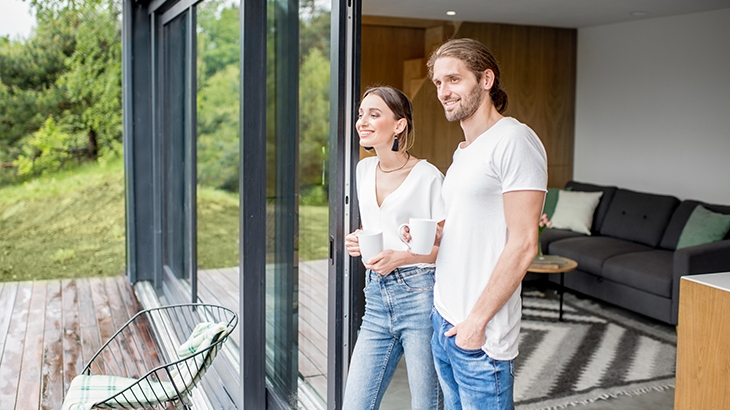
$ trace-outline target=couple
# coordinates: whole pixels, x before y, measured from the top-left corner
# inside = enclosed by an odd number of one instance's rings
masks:
[[[513,409],[513,361],[516,356],[521,314],[520,283],[537,250],[538,224],[547,184],[547,160],[542,143],[529,127],[503,115],[508,97],[500,87],[500,70],[490,51],[477,40],[457,39],[443,44],[428,60],[429,73],[449,121],[459,121],[465,137],[456,150],[445,178],[434,166],[409,154],[413,131],[411,102],[399,91],[389,87],[370,88],[363,96],[356,125],[362,146],[374,148],[378,156],[364,159],[358,164],[357,178],[362,228],[383,230],[384,251],[366,262],[366,310],[350,366],[343,406],[344,410],[377,409],[401,356],[405,354],[413,409],[438,409],[443,394],[444,409]],[[411,218],[426,218],[441,221],[431,255],[414,255],[399,241],[398,226]],[[346,246],[351,256],[360,256],[357,231],[346,236]]]

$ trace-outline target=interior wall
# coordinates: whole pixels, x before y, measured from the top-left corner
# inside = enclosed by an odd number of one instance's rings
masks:
[[[512,116],[533,128],[545,145],[548,155],[549,186],[562,186],[573,177],[573,146],[575,95],[576,30],[512,25],[463,22],[454,37],[467,37],[479,39],[491,49],[500,64],[503,87],[509,95],[509,105],[504,115]],[[427,79],[413,99],[416,142],[412,150],[415,156],[427,159],[445,172],[450,164],[457,144],[463,140],[463,133],[458,123],[450,123],[446,120],[434,86]],[[363,29],[361,77],[363,85],[378,79],[392,78],[391,85],[398,86],[396,75],[400,75],[401,70],[391,68],[396,58],[411,50],[407,47],[396,51],[395,56],[385,57],[385,50],[395,50],[394,35],[400,36],[402,42],[407,36],[383,28],[364,24]],[[382,71],[385,65],[391,70],[390,74]],[[380,65],[381,73],[374,74],[378,68],[372,65]],[[416,54],[408,58],[419,58]]]
[[[730,204],[730,159],[730,47],[726,44],[730,38],[730,9],[578,29],[578,45],[575,138],[575,180],[617,186],[635,190],[674,195],[682,199],[695,199],[717,204]]]
[[[389,25],[362,24],[361,58],[361,88],[364,92],[369,86],[388,85],[400,89],[404,89],[403,78],[403,65],[406,60],[418,58],[422,58],[424,54],[425,29],[418,27],[398,27]]]

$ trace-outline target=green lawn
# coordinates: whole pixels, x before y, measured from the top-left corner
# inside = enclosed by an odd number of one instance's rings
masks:
[[[107,164],[86,165],[71,172],[66,171],[18,185],[0,188],[0,281],[12,281],[119,275],[125,270],[124,180],[122,162],[118,160]],[[201,268],[238,266],[238,195],[201,187],[198,192],[198,261]],[[300,206],[300,221],[299,257],[304,260],[326,258],[328,250],[328,207]]]

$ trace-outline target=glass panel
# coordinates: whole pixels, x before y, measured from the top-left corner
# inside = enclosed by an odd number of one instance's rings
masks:
[[[328,253],[329,249],[328,230],[329,212],[328,203],[329,175],[329,132],[330,106],[329,102],[330,82],[330,15],[329,2],[304,0],[300,3],[299,18],[299,156],[299,244],[299,374],[302,380],[301,391],[323,404],[327,397],[327,363]]]
[[[186,110],[186,71],[188,66],[185,62],[188,55],[186,47],[186,38],[188,13],[184,12],[163,27],[163,99],[162,142],[164,161],[163,176],[164,180],[163,195],[163,264],[164,268],[163,281],[171,279],[170,276],[183,277],[185,273],[185,258],[184,254],[185,222],[184,202],[185,194],[185,181],[183,177],[184,156],[185,152],[186,119],[189,114]]]
[[[220,304],[235,311],[239,311],[239,171],[239,143],[240,71],[239,56],[240,50],[239,5],[235,3],[214,0],[203,2],[196,7],[197,35],[197,179],[197,215],[198,297],[202,302]],[[240,336],[239,332],[234,332],[231,339],[238,347]]]
[[[267,376],[275,391],[294,407],[324,404],[326,396],[327,342],[327,278],[328,234],[327,177],[329,125],[329,11],[311,1],[304,1],[299,8],[295,2],[283,0],[269,0],[268,12],[267,69]]]
[[[268,380],[276,393],[293,407],[297,407],[298,329],[298,266],[295,247],[297,206],[296,197],[297,110],[297,3],[286,0],[268,0],[267,71],[267,166],[266,173],[267,217],[266,336],[266,371]]]

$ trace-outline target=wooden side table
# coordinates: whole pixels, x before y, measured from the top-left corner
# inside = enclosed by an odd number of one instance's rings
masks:
[[[563,321],[563,304],[564,282],[564,274],[576,269],[578,265],[576,261],[565,257],[554,255],[546,255],[542,257],[536,257],[532,264],[528,267],[527,271],[529,272],[541,274],[560,274],[560,284],[558,291],[560,296],[559,315],[559,321]]]

